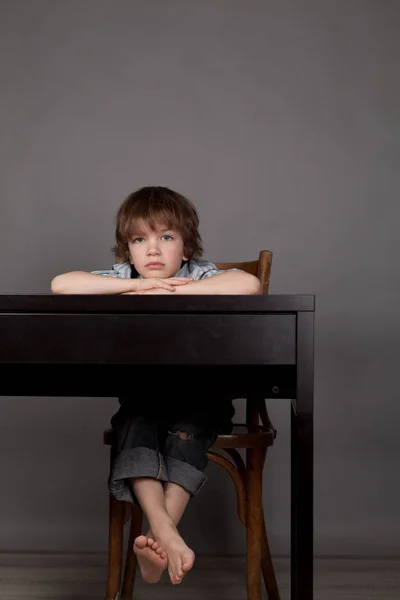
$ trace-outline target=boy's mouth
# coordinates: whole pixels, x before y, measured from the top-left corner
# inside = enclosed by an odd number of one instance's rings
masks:
[[[147,264],[146,263],[146,268],[159,268],[164,266],[164,264],[159,262],[152,262]]]

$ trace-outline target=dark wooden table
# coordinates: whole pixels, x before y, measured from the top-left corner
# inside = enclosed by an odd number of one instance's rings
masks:
[[[252,296],[109,296],[2,295],[0,299],[0,396],[119,396],[127,392],[132,384],[132,377],[120,377],[122,370],[132,369],[136,389],[142,384],[144,389],[165,392],[167,383],[183,372],[195,379],[197,392],[204,385],[205,392],[212,376],[214,388],[241,398],[256,394],[268,398],[291,399],[291,600],[313,600],[313,438],[314,296],[286,295]]]

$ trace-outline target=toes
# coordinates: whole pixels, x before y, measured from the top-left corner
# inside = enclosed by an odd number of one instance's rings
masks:
[[[179,568],[176,572],[171,569],[170,571],[169,569],[169,574],[171,582],[173,585],[177,585],[181,583],[184,576],[184,573],[183,573],[181,568]]]
[[[178,585],[182,583],[183,575],[182,577],[178,575],[177,575],[175,576],[174,577],[172,582],[174,585]]]
[[[139,536],[136,538],[134,543],[136,547],[140,549],[144,549],[147,545],[147,539],[146,537],[142,535],[143,536]]]
[[[148,546],[152,546],[155,542],[155,540],[151,538],[147,538],[147,544]]]
[[[157,549],[159,546],[158,542],[156,541],[151,545],[153,546],[151,546],[153,550],[157,550]]]
[[[188,556],[184,556],[182,562],[182,571],[185,572],[189,571],[192,568],[193,564],[193,557],[189,555]]]

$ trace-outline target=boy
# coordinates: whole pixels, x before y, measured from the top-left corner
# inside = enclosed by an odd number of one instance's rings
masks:
[[[165,385],[169,396],[160,403],[153,398],[120,398],[120,410],[111,419],[115,440],[109,483],[110,492],[119,500],[139,503],[149,522],[150,530],[146,536],[139,536],[134,544],[143,579],[150,583],[156,583],[167,567],[172,584],[178,584],[194,564],[194,554],[179,534],[177,526],[191,497],[199,492],[206,482],[207,451],[221,431],[229,431],[232,425],[233,408],[232,401],[219,399],[210,407],[190,389],[172,382]],[[220,272],[214,263],[201,259],[203,251],[197,211],[188,199],[169,188],[148,186],[140,189],[128,196],[118,210],[116,222],[116,244],[113,249],[118,262],[111,270],[86,273],[77,271],[56,276],[50,285],[53,293],[80,294],[260,294],[260,283],[258,278],[237,269]]]

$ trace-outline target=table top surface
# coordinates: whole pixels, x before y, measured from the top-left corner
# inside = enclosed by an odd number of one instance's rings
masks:
[[[315,296],[311,294],[307,295],[289,294],[263,295],[193,295],[187,296],[181,295],[163,296],[153,295],[85,295],[19,294],[17,295],[0,295],[0,313],[82,313],[122,313],[126,314],[145,313],[279,313],[313,312],[315,308]]]

